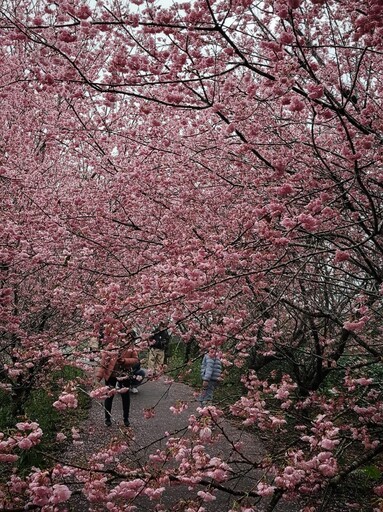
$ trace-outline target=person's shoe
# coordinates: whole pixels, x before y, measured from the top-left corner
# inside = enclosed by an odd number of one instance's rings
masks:
[[[105,426],[110,427],[112,423],[110,419],[105,419],[105,423],[104,421]]]
[[[132,387],[131,390],[131,391],[133,394],[137,394],[138,393],[138,389],[136,387]]]
[[[130,427],[130,423],[129,420],[124,420],[124,423],[125,427]]]

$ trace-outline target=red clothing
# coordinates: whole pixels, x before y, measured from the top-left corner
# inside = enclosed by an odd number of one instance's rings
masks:
[[[127,348],[119,351],[115,349],[111,350],[104,350],[102,353],[101,364],[99,368],[97,368],[96,374],[96,378],[99,380],[103,379],[108,380],[111,376],[116,366],[121,367],[128,369],[132,367],[139,362],[138,353],[133,349]]]

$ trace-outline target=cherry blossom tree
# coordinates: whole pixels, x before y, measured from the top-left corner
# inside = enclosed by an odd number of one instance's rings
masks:
[[[106,325],[106,342],[116,342],[123,328],[142,325],[143,344],[160,316],[187,342],[195,337],[201,350],[218,348],[228,372],[233,364],[243,370],[243,395],[230,409],[231,414],[259,431],[279,432],[286,445],[275,447],[264,461],[249,461],[239,445],[235,449],[245,469],[256,466],[263,474],[247,495],[249,510],[256,509],[259,498],[267,500],[271,511],[281,499],[297,499],[305,510],[325,510],[334,490],[356,469],[375,464],[381,469],[382,399],[381,393],[382,237],[382,7],[379,2],[303,0],[261,2],[206,0],[169,4],[137,2],[71,2],[1,3],[2,99],[1,181],[3,202],[1,277],[3,327],[1,384],[15,396],[15,413],[21,414],[25,393],[39,385],[50,367],[68,362],[85,365],[83,351],[88,351],[87,340]],[[228,464],[209,455],[209,444],[215,437],[210,428],[223,412],[214,406],[189,419],[190,439],[172,437],[163,451],[153,455],[146,468],[119,467],[119,484],[109,488],[102,462],[124,450],[91,455],[88,468],[55,467],[51,475],[36,470],[23,482],[12,477],[9,494],[49,510],[70,497],[66,477],[82,480],[86,496],[117,511],[143,493],[157,499],[174,482],[231,492]],[[29,449],[42,435],[37,424],[18,422],[15,433],[2,438],[2,461],[13,464],[17,449]],[[64,389],[58,405],[75,406],[75,395]],[[212,499],[206,491],[196,492],[195,507]],[[180,462],[177,470],[164,464],[170,456]],[[202,446],[193,452],[193,435]]]

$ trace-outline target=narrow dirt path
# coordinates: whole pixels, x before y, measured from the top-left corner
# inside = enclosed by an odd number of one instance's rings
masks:
[[[67,461],[81,465],[89,455],[106,446],[113,440],[129,440],[129,457],[137,466],[146,461],[150,453],[154,453],[158,448],[164,448],[168,437],[165,433],[187,435],[188,419],[190,414],[195,413],[198,406],[193,389],[182,383],[166,384],[164,380],[146,382],[140,387],[138,394],[131,394],[131,429],[126,429],[123,425],[121,400],[119,396],[115,397],[112,410],[113,422],[111,427],[105,427],[102,404],[94,401],[90,410],[88,419],[81,425],[80,432],[82,444],[71,446],[66,456]],[[261,460],[264,450],[259,439],[244,431],[227,419],[221,419],[214,433],[219,435],[219,440],[213,445],[209,446],[209,452],[213,455],[220,457],[232,467],[234,476],[237,472],[242,474],[243,463],[233,451],[230,441],[243,443],[247,459],[255,462]],[[161,502],[164,506],[163,510],[171,509],[175,504],[179,504],[179,510],[185,509],[183,504],[197,491],[190,492],[186,486],[178,485],[166,490]],[[216,500],[203,505],[207,512],[223,512],[231,509],[234,497],[225,492],[218,491],[216,495]],[[254,470],[238,478],[233,477],[230,483],[231,489],[251,489],[259,478],[259,472]],[[90,505],[82,494],[78,493],[72,497],[70,510],[74,512],[99,511],[104,509]],[[139,511],[155,510],[156,502],[143,497],[133,503]],[[187,401],[188,409],[179,414],[173,414],[169,409],[178,400]],[[284,502],[277,505],[276,512],[296,512],[300,508],[293,504]],[[143,412],[148,409],[154,409],[155,415],[149,419],[145,419]],[[257,511],[265,511],[268,499],[258,505]]]

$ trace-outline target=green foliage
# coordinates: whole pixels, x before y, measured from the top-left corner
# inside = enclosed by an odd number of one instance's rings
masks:
[[[53,452],[55,435],[59,431],[61,418],[58,412],[52,406],[53,401],[52,396],[48,394],[46,390],[41,389],[32,392],[29,399],[26,404],[25,410],[27,418],[38,423],[43,431],[43,436],[40,444],[28,450],[21,450],[18,463],[21,473],[28,472],[30,467],[35,466],[41,468],[46,467],[48,463],[43,454],[47,452]]]
[[[186,383],[193,387],[198,387],[201,385],[200,368],[202,356],[198,356],[186,361],[185,345],[180,342],[178,343],[172,343],[171,346],[170,356],[167,361],[169,374],[175,379]]]
[[[51,406],[56,397],[54,398],[44,389],[33,391],[30,397],[26,404],[25,410],[27,418],[32,421],[36,421],[40,426],[44,433],[44,438],[45,442],[50,441],[58,429],[57,427],[60,425],[60,414]]]
[[[67,365],[61,369],[52,373],[51,379],[51,383],[52,391],[57,394],[65,383],[72,381],[80,380],[84,376],[84,372],[80,369],[72,366]],[[77,396],[78,400],[78,409],[72,411],[70,410],[66,412],[75,417],[79,415],[83,416],[82,411],[89,409],[91,405],[91,400],[87,393],[83,393],[80,389]]]
[[[382,478],[382,470],[378,468],[378,467],[374,465],[370,465],[365,467],[361,469],[361,471],[368,479],[378,481]]]
[[[18,468],[21,474],[29,472],[32,466],[43,468],[49,466],[50,462],[48,455],[53,454],[57,448],[55,440],[58,431],[69,431],[71,427],[76,425],[85,417],[90,406],[90,399],[87,394],[79,391],[78,396],[78,408],[73,410],[59,411],[52,407],[53,402],[57,400],[63,385],[81,378],[83,374],[82,370],[71,366],[67,366],[54,372],[50,375],[49,383],[44,388],[33,390],[24,405],[25,418],[16,417],[12,416],[12,396],[0,390],[0,398],[2,406],[0,410],[0,431],[6,432],[14,428],[17,422],[27,419],[38,423],[43,431],[43,436],[40,444],[28,450],[20,450],[18,464]]]
[[[244,391],[244,387],[241,381],[241,378],[244,372],[248,372],[246,368],[239,368],[233,365],[232,367],[228,368],[226,372],[223,373],[223,378],[221,382],[217,387],[215,391],[214,397],[214,401],[220,403],[221,407],[230,405],[237,401],[242,395]]]
[[[355,469],[336,489],[333,498],[336,502],[344,503],[346,501],[359,503],[358,512],[370,512],[373,510],[379,510],[373,507],[373,503],[376,498],[371,492],[371,488],[377,484],[382,479],[382,472],[376,464]]]
[[[374,381],[380,385],[382,385],[383,379],[383,366],[380,361],[370,365],[365,369],[366,377],[370,377],[374,379]]]

